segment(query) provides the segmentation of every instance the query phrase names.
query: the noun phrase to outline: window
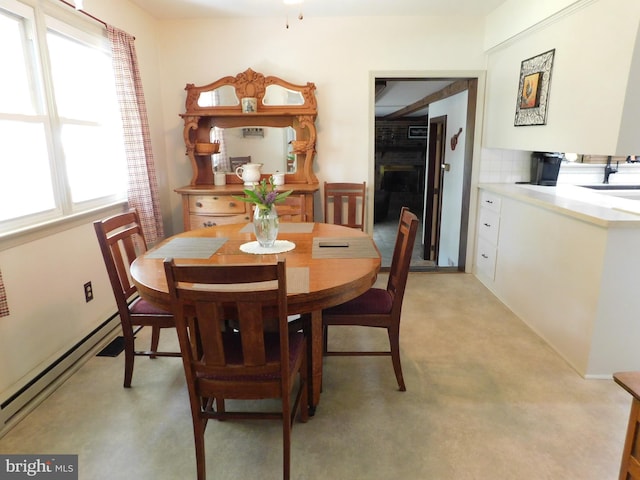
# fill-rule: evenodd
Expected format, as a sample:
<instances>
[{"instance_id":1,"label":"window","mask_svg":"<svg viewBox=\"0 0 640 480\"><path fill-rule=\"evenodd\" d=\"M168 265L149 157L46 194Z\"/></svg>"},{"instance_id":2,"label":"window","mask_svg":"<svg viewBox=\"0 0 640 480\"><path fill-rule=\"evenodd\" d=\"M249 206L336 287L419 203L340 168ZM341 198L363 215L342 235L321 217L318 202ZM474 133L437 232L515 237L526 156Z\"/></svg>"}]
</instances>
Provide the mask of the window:
<instances>
[{"instance_id":1,"label":"window","mask_svg":"<svg viewBox=\"0 0 640 480\"><path fill-rule=\"evenodd\" d=\"M60 18L51 12L41 12L16 0L0 0L0 41L4 48L0 49L0 62L3 72L0 76L0 233L67 216L125 199L127 174L120 117L116 98L110 51L105 32L94 26L78 28L75 16L62 11Z\"/></svg>"}]
</instances>

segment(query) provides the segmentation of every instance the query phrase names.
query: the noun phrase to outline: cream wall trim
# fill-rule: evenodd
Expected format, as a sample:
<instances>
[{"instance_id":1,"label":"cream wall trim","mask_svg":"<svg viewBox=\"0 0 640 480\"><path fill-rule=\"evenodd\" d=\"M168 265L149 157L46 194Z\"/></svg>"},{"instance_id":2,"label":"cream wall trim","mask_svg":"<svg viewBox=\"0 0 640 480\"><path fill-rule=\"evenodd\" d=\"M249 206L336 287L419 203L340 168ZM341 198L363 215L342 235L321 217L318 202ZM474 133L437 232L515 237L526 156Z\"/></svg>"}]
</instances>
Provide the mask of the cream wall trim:
<instances>
[{"instance_id":1,"label":"cream wall trim","mask_svg":"<svg viewBox=\"0 0 640 480\"><path fill-rule=\"evenodd\" d=\"M509 0L487 16L485 22L485 36L484 45L485 51L489 52L494 49L502 47L522 36L542 28L575 11L599 0L538 0L534 2L522 2L518 0Z\"/></svg>"}]
</instances>

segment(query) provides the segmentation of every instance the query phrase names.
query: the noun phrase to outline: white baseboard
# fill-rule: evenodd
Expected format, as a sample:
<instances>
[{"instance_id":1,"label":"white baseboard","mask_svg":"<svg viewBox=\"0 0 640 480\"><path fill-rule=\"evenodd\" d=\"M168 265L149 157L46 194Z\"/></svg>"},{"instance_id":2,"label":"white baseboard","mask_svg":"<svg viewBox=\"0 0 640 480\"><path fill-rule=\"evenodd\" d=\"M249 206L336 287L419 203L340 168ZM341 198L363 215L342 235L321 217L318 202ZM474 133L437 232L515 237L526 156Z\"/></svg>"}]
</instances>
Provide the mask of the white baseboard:
<instances>
[{"instance_id":1,"label":"white baseboard","mask_svg":"<svg viewBox=\"0 0 640 480\"><path fill-rule=\"evenodd\" d=\"M39 373L34 375L33 379L6 398L0 399L0 439L5 434L49 396L86 362L121 333L119 316L115 315L102 324L56 361Z\"/></svg>"}]
</instances>

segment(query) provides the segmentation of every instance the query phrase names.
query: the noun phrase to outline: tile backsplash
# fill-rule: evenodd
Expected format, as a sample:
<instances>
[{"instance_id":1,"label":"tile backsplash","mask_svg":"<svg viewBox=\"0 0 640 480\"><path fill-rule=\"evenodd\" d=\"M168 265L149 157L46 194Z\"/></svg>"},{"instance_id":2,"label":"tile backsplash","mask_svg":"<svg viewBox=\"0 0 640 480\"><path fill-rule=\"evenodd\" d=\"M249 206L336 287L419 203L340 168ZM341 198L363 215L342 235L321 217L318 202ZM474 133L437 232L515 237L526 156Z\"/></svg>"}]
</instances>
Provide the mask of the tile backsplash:
<instances>
[{"instance_id":1,"label":"tile backsplash","mask_svg":"<svg viewBox=\"0 0 640 480\"><path fill-rule=\"evenodd\" d=\"M531 152L527 151L494 149L483 148L481 152L479 183L505 183L528 182L530 178ZM604 175L604 165L573 163L563 161L558 177L558 184L586 185L603 183ZM640 164L631 164L621 163L617 166L618 172L609 177L609 184L640 185Z\"/></svg>"},{"instance_id":2,"label":"tile backsplash","mask_svg":"<svg viewBox=\"0 0 640 480\"><path fill-rule=\"evenodd\" d=\"M530 177L531 152L525 151L482 148L481 157L479 179L479 183L513 183L521 181L529 181Z\"/></svg>"}]
</instances>

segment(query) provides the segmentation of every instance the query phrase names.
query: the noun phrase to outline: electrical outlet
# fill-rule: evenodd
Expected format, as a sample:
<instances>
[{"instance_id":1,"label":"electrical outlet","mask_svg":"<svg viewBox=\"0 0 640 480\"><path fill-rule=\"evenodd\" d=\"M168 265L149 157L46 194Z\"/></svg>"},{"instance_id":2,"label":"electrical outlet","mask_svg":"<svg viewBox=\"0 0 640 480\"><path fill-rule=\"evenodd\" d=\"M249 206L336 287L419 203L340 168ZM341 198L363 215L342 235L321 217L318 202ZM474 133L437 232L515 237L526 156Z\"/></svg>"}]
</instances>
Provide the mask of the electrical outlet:
<instances>
[{"instance_id":1,"label":"electrical outlet","mask_svg":"<svg viewBox=\"0 0 640 480\"><path fill-rule=\"evenodd\" d=\"M93 295L92 282L88 282L84 284L84 288L85 300L87 302L92 301L94 297Z\"/></svg>"}]
</instances>

